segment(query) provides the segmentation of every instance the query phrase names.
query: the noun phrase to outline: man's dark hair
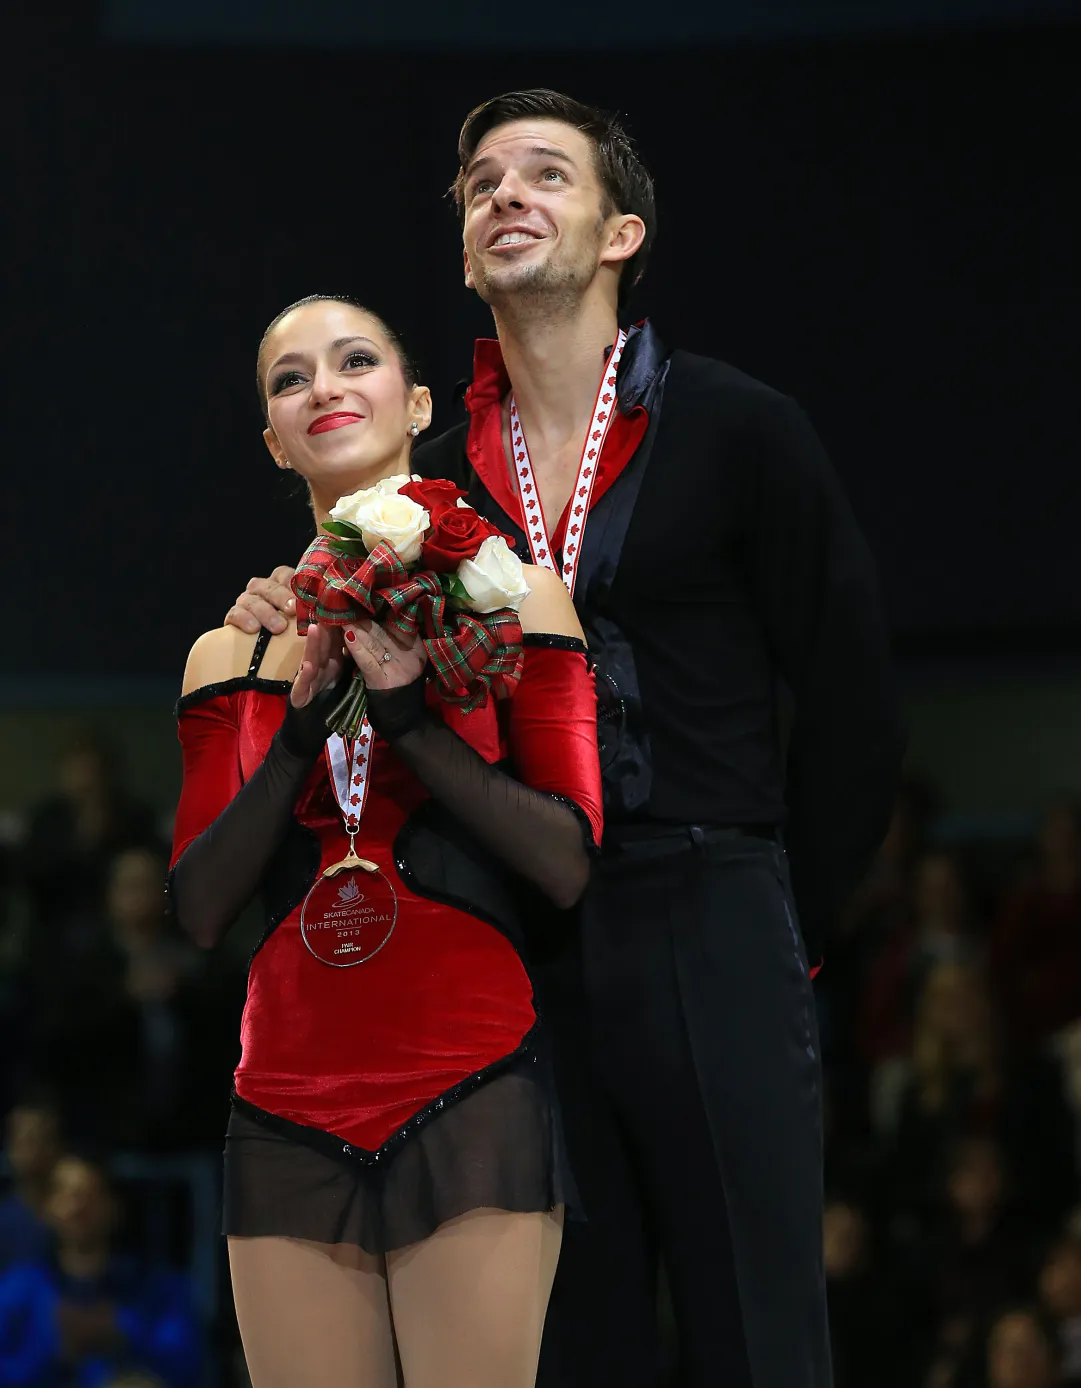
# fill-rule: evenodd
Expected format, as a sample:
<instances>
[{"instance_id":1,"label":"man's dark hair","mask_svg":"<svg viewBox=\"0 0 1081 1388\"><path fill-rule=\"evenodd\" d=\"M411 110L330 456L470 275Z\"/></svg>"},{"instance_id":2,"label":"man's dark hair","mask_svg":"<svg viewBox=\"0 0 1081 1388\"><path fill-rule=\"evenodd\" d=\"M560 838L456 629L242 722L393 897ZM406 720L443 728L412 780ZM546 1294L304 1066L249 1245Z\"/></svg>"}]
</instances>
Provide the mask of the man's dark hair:
<instances>
[{"instance_id":1,"label":"man's dark hair","mask_svg":"<svg viewBox=\"0 0 1081 1388\"><path fill-rule=\"evenodd\" d=\"M646 227L641 247L624 265L620 280L619 303L623 308L643 274L656 231L656 213L653 183L630 138L614 115L549 89L537 88L503 94L480 104L465 119L458 140L459 172L451 190L460 216L464 219L465 208L464 195L465 173L483 139L497 127L520 119L536 118L560 121L582 132L593 144L595 165L605 198L604 217L617 213L638 215Z\"/></svg>"}]
</instances>

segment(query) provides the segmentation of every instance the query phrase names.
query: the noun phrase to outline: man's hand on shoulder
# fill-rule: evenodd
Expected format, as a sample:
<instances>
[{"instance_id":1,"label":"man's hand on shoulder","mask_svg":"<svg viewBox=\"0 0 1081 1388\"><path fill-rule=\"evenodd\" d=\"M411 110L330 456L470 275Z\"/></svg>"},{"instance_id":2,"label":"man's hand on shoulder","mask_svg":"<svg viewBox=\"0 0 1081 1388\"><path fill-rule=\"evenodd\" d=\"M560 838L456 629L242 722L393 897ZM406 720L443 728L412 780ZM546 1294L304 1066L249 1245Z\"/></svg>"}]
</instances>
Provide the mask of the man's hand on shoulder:
<instances>
[{"instance_id":1,"label":"man's hand on shoulder","mask_svg":"<svg viewBox=\"0 0 1081 1388\"><path fill-rule=\"evenodd\" d=\"M264 627L277 634L284 632L295 615L295 598L289 585L296 569L286 566L278 566L268 578L252 578L226 615L225 623L253 636Z\"/></svg>"}]
</instances>

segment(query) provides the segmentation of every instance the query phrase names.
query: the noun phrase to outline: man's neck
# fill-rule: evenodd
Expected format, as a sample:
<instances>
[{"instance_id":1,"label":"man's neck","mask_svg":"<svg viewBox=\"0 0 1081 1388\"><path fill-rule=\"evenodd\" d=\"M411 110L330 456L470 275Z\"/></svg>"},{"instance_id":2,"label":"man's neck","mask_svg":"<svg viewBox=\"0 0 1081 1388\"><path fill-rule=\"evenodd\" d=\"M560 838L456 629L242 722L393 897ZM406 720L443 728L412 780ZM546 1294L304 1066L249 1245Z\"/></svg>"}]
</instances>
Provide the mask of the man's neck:
<instances>
[{"instance_id":1,"label":"man's neck","mask_svg":"<svg viewBox=\"0 0 1081 1388\"><path fill-rule=\"evenodd\" d=\"M494 314L500 346L519 414L533 451L553 455L570 444L579 448L590 421L604 365L605 352L615 341L618 331L616 313L608 303L587 300L568 312L520 319L497 310Z\"/></svg>"}]
</instances>

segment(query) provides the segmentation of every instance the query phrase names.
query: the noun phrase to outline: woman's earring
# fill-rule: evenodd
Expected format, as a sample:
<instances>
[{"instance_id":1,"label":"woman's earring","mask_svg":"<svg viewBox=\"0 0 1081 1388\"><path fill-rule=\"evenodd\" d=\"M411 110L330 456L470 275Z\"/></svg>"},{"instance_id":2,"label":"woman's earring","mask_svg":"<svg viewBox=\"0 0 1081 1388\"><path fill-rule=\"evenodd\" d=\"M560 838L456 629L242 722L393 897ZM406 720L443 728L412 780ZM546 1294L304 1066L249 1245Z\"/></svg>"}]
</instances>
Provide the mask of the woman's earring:
<instances>
[{"instance_id":1,"label":"woman's earring","mask_svg":"<svg viewBox=\"0 0 1081 1388\"><path fill-rule=\"evenodd\" d=\"M413 421L410 426L409 433L415 438L419 431L419 426L417 422Z\"/></svg>"},{"instance_id":2,"label":"woman's earring","mask_svg":"<svg viewBox=\"0 0 1081 1388\"><path fill-rule=\"evenodd\" d=\"M286 469L291 469L292 465L288 459L283 459L283 464Z\"/></svg>"}]
</instances>

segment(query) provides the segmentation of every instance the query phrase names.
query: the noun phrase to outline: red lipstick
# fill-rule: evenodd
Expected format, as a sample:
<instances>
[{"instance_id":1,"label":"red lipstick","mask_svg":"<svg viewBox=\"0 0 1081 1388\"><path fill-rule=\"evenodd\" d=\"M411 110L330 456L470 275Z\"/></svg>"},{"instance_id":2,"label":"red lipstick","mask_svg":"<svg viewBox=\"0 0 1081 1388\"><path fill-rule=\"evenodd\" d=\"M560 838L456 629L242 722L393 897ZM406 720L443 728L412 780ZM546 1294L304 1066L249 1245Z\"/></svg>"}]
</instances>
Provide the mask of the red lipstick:
<instances>
[{"instance_id":1,"label":"red lipstick","mask_svg":"<svg viewBox=\"0 0 1081 1388\"><path fill-rule=\"evenodd\" d=\"M319 417L312 422L306 431L310 435L318 434L339 428L364 419L364 416L353 412L334 412Z\"/></svg>"}]
</instances>

